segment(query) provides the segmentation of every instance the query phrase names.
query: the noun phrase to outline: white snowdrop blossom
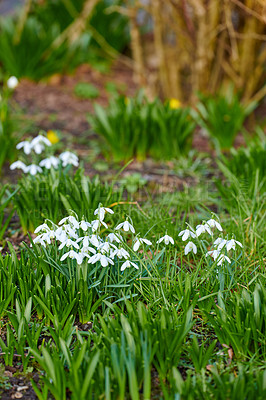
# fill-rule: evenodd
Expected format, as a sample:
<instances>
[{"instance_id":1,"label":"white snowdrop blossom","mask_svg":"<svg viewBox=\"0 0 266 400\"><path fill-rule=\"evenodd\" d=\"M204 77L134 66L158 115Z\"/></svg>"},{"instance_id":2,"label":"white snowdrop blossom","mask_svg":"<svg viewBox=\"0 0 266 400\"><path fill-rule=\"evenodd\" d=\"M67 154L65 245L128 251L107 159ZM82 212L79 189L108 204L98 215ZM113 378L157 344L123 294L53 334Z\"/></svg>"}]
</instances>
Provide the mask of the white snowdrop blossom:
<instances>
[{"instance_id":1,"label":"white snowdrop blossom","mask_svg":"<svg viewBox=\"0 0 266 400\"><path fill-rule=\"evenodd\" d=\"M231 249L235 250L236 246L236 244L240 246L240 247L244 247L243 246L240 242L235 240L236 239L233 239L226 241L226 247L227 251L230 251Z\"/></svg>"},{"instance_id":2,"label":"white snowdrop blossom","mask_svg":"<svg viewBox=\"0 0 266 400\"><path fill-rule=\"evenodd\" d=\"M197 252L197 248L195 244L193 242L189 241L185 247L185 250L184 251L186 256L189 252L193 251L194 254L198 253Z\"/></svg>"},{"instance_id":3,"label":"white snowdrop blossom","mask_svg":"<svg viewBox=\"0 0 266 400\"><path fill-rule=\"evenodd\" d=\"M68 238L64 241L63 241L59 247L59 251L60 250L64 247L66 246L67 247L73 247L77 249L79 249L79 245L76 242L69 238Z\"/></svg>"},{"instance_id":4,"label":"white snowdrop blossom","mask_svg":"<svg viewBox=\"0 0 266 400\"><path fill-rule=\"evenodd\" d=\"M14 89L18 86L19 81L18 80L15 76L11 76L7 81L7 86L8 88L13 90Z\"/></svg>"},{"instance_id":5,"label":"white snowdrop blossom","mask_svg":"<svg viewBox=\"0 0 266 400\"><path fill-rule=\"evenodd\" d=\"M219 251L226 245L227 241L224 239L219 237L214 241L213 246L217 248L218 252Z\"/></svg>"},{"instance_id":6,"label":"white snowdrop blossom","mask_svg":"<svg viewBox=\"0 0 266 400\"><path fill-rule=\"evenodd\" d=\"M221 254L218 256L218 260L217 265L220 266L225 262L223 261L228 261L226 262L231 263L231 261L228 256L224 255L225 254Z\"/></svg>"},{"instance_id":7,"label":"white snowdrop blossom","mask_svg":"<svg viewBox=\"0 0 266 400\"><path fill-rule=\"evenodd\" d=\"M215 260L217 259L220 254L220 251L215 249L215 250L208 251L206 254L206 256L210 256Z\"/></svg>"},{"instance_id":8,"label":"white snowdrop blossom","mask_svg":"<svg viewBox=\"0 0 266 400\"><path fill-rule=\"evenodd\" d=\"M39 164L41 167L45 167L47 169L51 169L53 166L56 170L57 169L60 162L60 161L57 157L53 156L50 156L50 157L43 159Z\"/></svg>"},{"instance_id":9,"label":"white snowdrop blossom","mask_svg":"<svg viewBox=\"0 0 266 400\"><path fill-rule=\"evenodd\" d=\"M159 239L156 243L158 244L162 242L163 240L166 246L167 245L170 243L174 245L174 241L172 237L166 234L166 235L160 238Z\"/></svg>"},{"instance_id":10,"label":"white snowdrop blossom","mask_svg":"<svg viewBox=\"0 0 266 400\"><path fill-rule=\"evenodd\" d=\"M43 235L38 235L37 237L33 239L33 243L35 244L39 244L38 243L42 245L42 246L46 248L46 241L44 237L43 239Z\"/></svg>"},{"instance_id":11,"label":"white snowdrop blossom","mask_svg":"<svg viewBox=\"0 0 266 400\"><path fill-rule=\"evenodd\" d=\"M118 230L122 228L125 232L128 232L129 230L133 233L135 233L135 230L132 224L131 225L128 221L124 221L126 222L123 222L117 225L118 226L114 229L117 230Z\"/></svg>"},{"instance_id":12,"label":"white snowdrop blossom","mask_svg":"<svg viewBox=\"0 0 266 400\"><path fill-rule=\"evenodd\" d=\"M184 229L186 230L182 230L179 234L178 236L182 236L182 241L186 241L189 237L195 238L196 236L194 232L193 232L189 229Z\"/></svg>"},{"instance_id":13,"label":"white snowdrop blossom","mask_svg":"<svg viewBox=\"0 0 266 400\"><path fill-rule=\"evenodd\" d=\"M133 262L129 260L127 260L122 264L121 269L121 271L123 271L127 268L130 268L132 265L135 269L139 269L138 265Z\"/></svg>"},{"instance_id":14,"label":"white snowdrop blossom","mask_svg":"<svg viewBox=\"0 0 266 400\"><path fill-rule=\"evenodd\" d=\"M214 228L216 227L219 231L223 231L222 227L221 227L220 223L213 219L211 219L206 222L206 223L210 228Z\"/></svg>"},{"instance_id":15,"label":"white snowdrop blossom","mask_svg":"<svg viewBox=\"0 0 266 400\"><path fill-rule=\"evenodd\" d=\"M45 137L42 135L38 135L38 136L34 138L31 142L31 149L33 149L36 154L41 154L44 149L45 151L45 146L51 146L51 142Z\"/></svg>"},{"instance_id":16,"label":"white snowdrop blossom","mask_svg":"<svg viewBox=\"0 0 266 400\"><path fill-rule=\"evenodd\" d=\"M96 219L98 220L93 220L91 223L91 227L93 232L96 232L100 227L102 224L107 230L108 228L108 227L106 223L102 220L100 220Z\"/></svg>"},{"instance_id":17,"label":"white snowdrop blossom","mask_svg":"<svg viewBox=\"0 0 266 400\"><path fill-rule=\"evenodd\" d=\"M26 165L25 172L28 173L29 173L34 176L39 172L40 172L41 174L42 170L38 165L32 164L27 166Z\"/></svg>"},{"instance_id":18,"label":"white snowdrop blossom","mask_svg":"<svg viewBox=\"0 0 266 400\"><path fill-rule=\"evenodd\" d=\"M76 167L78 167L79 163L79 159L78 158L74 153L67 151L65 151L59 155L60 160L61 159L63 167L66 167L68 165L72 165Z\"/></svg>"},{"instance_id":19,"label":"white snowdrop blossom","mask_svg":"<svg viewBox=\"0 0 266 400\"><path fill-rule=\"evenodd\" d=\"M117 243L121 243L123 240L120 234L117 234L111 233L107 235L107 240L111 243L113 243L115 241Z\"/></svg>"},{"instance_id":20,"label":"white snowdrop blossom","mask_svg":"<svg viewBox=\"0 0 266 400\"><path fill-rule=\"evenodd\" d=\"M111 257L114 258L116 256L120 259L124 258L127 259L131 256L129 254L125 249L121 248L118 248L112 252Z\"/></svg>"},{"instance_id":21,"label":"white snowdrop blossom","mask_svg":"<svg viewBox=\"0 0 266 400\"><path fill-rule=\"evenodd\" d=\"M73 216L70 216L66 217L59 221L59 225L61 225L65 223L66 222L67 222L71 225L76 229L78 229L80 225L79 224L79 223L75 217ZM67 225L64 227L67 228Z\"/></svg>"},{"instance_id":22,"label":"white snowdrop blossom","mask_svg":"<svg viewBox=\"0 0 266 400\"><path fill-rule=\"evenodd\" d=\"M34 233L37 233L43 230L47 232L48 231L50 231L50 229L46 223L39 225L34 231Z\"/></svg>"},{"instance_id":23,"label":"white snowdrop blossom","mask_svg":"<svg viewBox=\"0 0 266 400\"><path fill-rule=\"evenodd\" d=\"M16 146L17 149L20 150L18 149L23 149L24 153L28 155L31 153L32 147L30 142L28 141L23 141L19 143Z\"/></svg>"},{"instance_id":24,"label":"white snowdrop blossom","mask_svg":"<svg viewBox=\"0 0 266 400\"><path fill-rule=\"evenodd\" d=\"M112 258L107 257L106 255L101 253L98 253L89 258L88 263L94 264L95 263L99 261L101 262L102 267L107 267L109 263L110 264L114 265L114 262L110 259Z\"/></svg>"},{"instance_id":25,"label":"white snowdrop blossom","mask_svg":"<svg viewBox=\"0 0 266 400\"><path fill-rule=\"evenodd\" d=\"M201 225L197 225L196 230L196 235L198 238L201 234L206 232L210 235L212 235L212 233L210 229L209 225L205 224L199 224Z\"/></svg>"},{"instance_id":26,"label":"white snowdrop blossom","mask_svg":"<svg viewBox=\"0 0 266 400\"><path fill-rule=\"evenodd\" d=\"M135 252L138 251L139 248L141 244L145 243L146 244L151 246L152 244L152 242L144 238L137 238L137 239L133 247L133 249Z\"/></svg>"},{"instance_id":27,"label":"white snowdrop blossom","mask_svg":"<svg viewBox=\"0 0 266 400\"><path fill-rule=\"evenodd\" d=\"M91 224L88 222L84 220L83 219L80 223L79 227L80 225L80 227L83 231L87 231L90 226L91 228Z\"/></svg>"},{"instance_id":28,"label":"white snowdrop blossom","mask_svg":"<svg viewBox=\"0 0 266 400\"><path fill-rule=\"evenodd\" d=\"M100 238L98 237L99 236L94 234L90 236L89 239L92 245L96 247L97 248L99 247L100 243Z\"/></svg>"},{"instance_id":29,"label":"white snowdrop blossom","mask_svg":"<svg viewBox=\"0 0 266 400\"><path fill-rule=\"evenodd\" d=\"M17 169L22 169L25 174L27 166L21 161L17 161L15 162L10 165L10 169L12 170Z\"/></svg>"},{"instance_id":30,"label":"white snowdrop blossom","mask_svg":"<svg viewBox=\"0 0 266 400\"><path fill-rule=\"evenodd\" d=\"M83 260L84 257L82 253L78 253L73 250L70 250L70 251L64 254L60 259L60 261L64 261L68 256L71 259L76 259L78 264L81 264Z\"/></svg>"},{"instance_id":31,"label":"white snowdrop blossom","mask_svg":"<svg viewBox=\"0 0 266 400\"><path fill-rule=\"evenodd\" d=\"M105 214L106 212L112 214L114 214L114 211L112 209L105 207L98 207L96 210L95 208L94 215L99 215L100 222L101 221L103 221L105 216Z\"/></svg>"}]
</instances>

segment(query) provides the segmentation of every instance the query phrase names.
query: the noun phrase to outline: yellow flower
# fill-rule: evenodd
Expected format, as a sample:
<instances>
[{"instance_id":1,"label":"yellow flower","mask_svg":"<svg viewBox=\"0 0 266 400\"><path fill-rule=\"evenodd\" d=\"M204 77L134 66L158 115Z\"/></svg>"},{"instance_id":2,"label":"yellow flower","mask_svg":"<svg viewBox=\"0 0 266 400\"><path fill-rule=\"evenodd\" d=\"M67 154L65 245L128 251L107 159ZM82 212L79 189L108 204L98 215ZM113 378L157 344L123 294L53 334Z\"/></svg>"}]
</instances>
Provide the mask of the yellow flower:
<instances>
[{"instance_id":1,"label":"yellow flower","mask_svg":"<svg viewBox=\"0 0 266 400\"><path fill-rule=\"evenodd\" d=\"M47 133L47 137L49 141L53 144L55 144L59 142L59 138L55 131L51 130L48 130Z\"/></svg>"},{"instance_id":2,"label":"yellow flower","mask_svg":"<svg viewBox=\"0 0 266 400\"><path fill-rule=\"evenodd\" d=\"M171 109L177 109L181 107L182 106L181 102L177 99L175 98L171 98L169 101L169 105Z\"/></svg>"}]
</instances>

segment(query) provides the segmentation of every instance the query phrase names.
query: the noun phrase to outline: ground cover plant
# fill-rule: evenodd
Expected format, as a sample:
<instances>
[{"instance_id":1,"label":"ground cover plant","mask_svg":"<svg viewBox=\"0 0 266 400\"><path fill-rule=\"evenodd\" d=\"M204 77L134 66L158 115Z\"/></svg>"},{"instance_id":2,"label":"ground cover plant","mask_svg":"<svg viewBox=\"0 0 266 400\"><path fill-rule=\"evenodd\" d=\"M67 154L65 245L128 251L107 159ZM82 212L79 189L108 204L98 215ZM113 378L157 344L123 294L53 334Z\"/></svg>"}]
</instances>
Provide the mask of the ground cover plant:
<instances>
[{"instance_id":1,"label":"ground cover plant","mask_svg":"<svg viewBox=\"0 0 266 400\"><path fill-rule=\"evenodd\" d=\"M197 105L197 111L193 111L193 115L198 124L207 131L217 148L226 149L230 149L233 145L237 134L241 130L243 130L243 124L248 115L254 110L257 105L255 101L246 106L242 105L238 98L238 96L234 94L234 90L232 89L225 95L218 94L220 95L214 97L199 95L200 102Z\"/></svg>"},{"instance_id":2,"label":"ground cover plant","mask_svg":"<svg viewBox=\"0 0 266 400\"><path fill-rule=\"evenodd\" d=\"M86 1L60 1L49 2L29 2L21 15L5 16L0 19L0 61L4 71L19 78L26 77L37 80L50 76L58 72L72 69L81 64L90 60L95 63L103 58L98 41L106 43L106 47L116 54L117 50L122 50L128 41L128 36L126 32L127 18L115 12L107 13L106 9L111 6L109 0L95 1L95 7L87 11ZM75 40L72 33L73 29L75 33ZM112 2L113 6L120 3Z\"/></svg>"},{"instance_id":3,"label":"ground cover plant","mask_svg":"<svg viewBox=\"0 0 266 400\"><path fill-rule=\"evenodd\" d=\"M46 400L127 400L266 399L265 183L265 127L259 117L263 114L265 103L260 104L251 117L261 126L239 135L233 148L234 136L241 128L246 111L242 105L258 89L264 55L261 44L264 37L260 4L243 2L242 8L236 3L183 0L176 9L173 2L114 2L107 0L57 0L51 1L29 1L9 33L14 42L5 42L9 63L3 62L6 73L3 89L8 97L6 119L13 124L18 113L24 113L27 129L21 123L14 132L2 176L0 191L0 397L4 400L19 398ZM95 54L82 55L95 58L104 52L113 57L128 39L126 31L131 31L130 47L134 61L133 69L129 49L119 56L116 78L82 66L75 75L54 76L42 83L28 82L9 75L24 66L24 72L39 80L71 61L69 56L77 53L73 40L88 52L88 44L94 43ZM205 95L200 106L195 107L196 91L222 93L219 81L230 87L226 75L232 76L241 102L235 94L232 101ZM19 62L10 61L20 40L24 43L17 51ZM143 89L150 81L146 94L135 90L137 81ZM23 56L26 42L32 54L31 59ZM85 124L85 111L90 111L90 126ZM247 83L245 78L251 65L254 72ZM58 112L58 103L63 109L63 124ZM40 36L31 37L33 29L38 29ZM214 136L206 136L203 131L207 127ZM45 50L47 34L52 41ZM192 42L195 52L187 54ZM204 124L198 115L203 110ZM264 87L257 93L261 99ZM4 44L6 31L0 38ZM149 76L144 72L147 64ZM0 154L4 147L0 142Z\"/></svg>"},{"instance_id":4,"label":"ground cover plant","mask_svg":"<svg viewBox=\"0 0 266 400\"><path fill-rule=\"evenodd\" d=\"M192 136L195 125L189 115L189 109L186 108L176 107L176 103L169 101L164 104L158 99L150 102L141 91L136 97L130 98L123 96L119 96L114 100L112 99L107 110L95 103L95 114L89 118L93 130L103 137L116 162L124 159L126 160L135 156L139 159L144 159L149 155L157 159L164 159L168 160L187 153L191 146Z\"/></svg>"}]
</instances>

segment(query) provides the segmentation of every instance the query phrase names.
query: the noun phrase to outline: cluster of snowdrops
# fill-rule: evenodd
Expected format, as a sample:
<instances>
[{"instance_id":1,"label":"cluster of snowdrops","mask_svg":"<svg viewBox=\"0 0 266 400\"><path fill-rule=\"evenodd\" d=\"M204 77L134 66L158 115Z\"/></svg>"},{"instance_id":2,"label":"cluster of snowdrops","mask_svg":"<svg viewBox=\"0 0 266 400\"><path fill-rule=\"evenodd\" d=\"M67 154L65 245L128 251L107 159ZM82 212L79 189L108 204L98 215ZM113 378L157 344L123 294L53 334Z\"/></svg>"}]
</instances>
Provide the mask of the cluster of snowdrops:
<instances>
[{"instance_id":1,"label":"cluster of snowdrops","mask_svg":"<svg viewBox=\"0 0 266 400\"><path fill-rule=\"evenodd\" d=\"M10 165L11 170L17 169L21 169L24 173L28 173L32 175L36 175L38 173L42 173L44 168L48 170L52 168L56 169L60 166L65 167L72 165L76 167L80 164L77 156L73 152L65 151L57 157L52 154L38 162L27 165L21 160L16 161ZM27 159L31 152L36 155L40 155L44 151L45 151L53 145L48 138L40 134L34 138L30 141L28 140L20 142L16 147L18 149L23 149Z\"/></svg>"},{"instance_id":2,"label":"cluster of snowdrops","mask_svg":"<svg viewBox=\"0 0 266 400\"><path fill-rule=\"evenodd\" d=\"M35 233L39 235L32 240L36 244L40 244L45 247L56 242L58 246L58 250L64 250L60 260L73 259L80 265L84 262L91 264L99 263L103 267L110 265L118 264L121 271L131 267L139 269L139 258L136 253L145 246L152 250L153 242L146 237L142 238L135 231L132 220L128 219L119 223L111 232L105 220L106 214L115 214L112 209L99 205L94 212L95 219L89 222L83 218L80 222L77 217L73 215L68 216L62 219L57 226L51 221L46 220L45 223L36 228ZM241 243L233 238L229 239L220 236L209 246L210 250L204 255L211 256L218 266L220 266L225 263L232 263L228 255L230 251L235 250L237 246L243 247ZM178 236L181 236L183 241L187 241L189 238L196 239L200 243L199 237L204 234L208 234L214 240L214 229L218 229L221 234L223 230L219 222L212 218L207 221L197 226L195 230L190 227L180 232ZM166 233L156 241L157 248L162 245L166 246L175 244L174 239ZM197 245L190 240L185 247L185 252L186 256L190 252L197 253ZM105 233L105 237L103 237L102 228Z\"/></svg>"}]
</instances>

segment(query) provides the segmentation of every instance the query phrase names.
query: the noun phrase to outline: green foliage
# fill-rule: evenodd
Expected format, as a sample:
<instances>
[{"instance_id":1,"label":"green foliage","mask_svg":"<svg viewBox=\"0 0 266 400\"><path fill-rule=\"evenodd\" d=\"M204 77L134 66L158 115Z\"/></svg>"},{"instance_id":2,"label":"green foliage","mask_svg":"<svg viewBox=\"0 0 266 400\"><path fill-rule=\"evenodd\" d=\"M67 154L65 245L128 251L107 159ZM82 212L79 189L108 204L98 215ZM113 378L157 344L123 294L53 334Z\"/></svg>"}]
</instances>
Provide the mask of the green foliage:
<instances>
[{"instance_id":1,"label":"green foliage","mask_svg":"<svg viewBox=\"0 0 266 400\"><path fill-rule=\"evenodd\" d=\"M266 292L265 287L261 284L257 284L253 292L249 293L246 289L242 289L242 293L231 295L225 303L223 297L219 293L215 315L208 315L208 321L210 321L214 329L220 343L230 346L233 350L236 357L244 358L251 357L256 353L256 357L264 359L266 352L266 342L265 338L266 326Z\"/></svg>"},{"instance_id":2,"label":"green foliage","mask_svg":"<svg viewBox=\"0 0 266 400\"><path fill-rule=\"evenodd\" d=\"M120 184L121 183L125 186L126 190L130 193L136 193L138 189L139 189L144 186L147 182L147 179L143 178L141 174L139 173L133 173L131 174L126 176L120 180Z\"/></svg>"},{"instance_id":3,"label":"green foliage","mask_svg":"<svg viewBox=\"0 0 266 400\"><path fill-rule=\"evenodd\" d=\"M193 110L192 114L196 122L207 131L214 142L215 146L219 149L228 149L232 147L237 133L243 128L243 124L246 118L254 109L258 105L255 102L251 103L246 107L241 104L237 95L236 96L231 89L227 96L220 95L213 97L209 96L199 95L200 102L197 105L197 111Z\"/></svg>"},{"instance_id":4,"label":"green foliage","mask_svg":"<svg viewBox=\"0 0 266 400\"><path fill-rule=\"evenodd\" d=\"M17 32L18 26L17 21L10 18L1 19L0 24L0 60L4 68L10 75L14 75L18 78L25 76L38 80L44 77L52 74L65 68L66 63L69 64L67 52L67 46L64 44L55 50L51 46L54 40L58 37L60 30L56 24L49 24L45 26L34 16L30 16L25 22L21 33Z\"/></svg>"},{"instance_id":5,"label":"green foliage","mask_svg":"<svg viewBox=\"0 0 266 400\"><path fill-rule=\"evenodd\" d=\"M36 227L42 223L45 218L52 220L53 222L57 222L72 210L77 213L79 217L90 215L100 202L106 203L118 201L121 197L121 192L114 192L111 185L101 183L97 176L92 179L84 175L84 171L80 168L72 177L68 171L51 169L45 174L22 176L18 183L20 190L13 198L13 202L19 217L24 232L33 231Z\"/></svg>"},{"instance_id":6,"label":"green foliage","mask_svg":"<svg viewBox=\"0 0 266 400\"><path fill-rule=\"evenodd\" d=\"M1 18L0 23L0 60L6 72L10 75L16 76L17 78L26 76L32 79L39 80L55 73L71 69L80 64L100 57L99 45L92 38L92 34L97 37L101 35L102 40L106 40L109 44L118 50L122 49L128 41L128 37L125 33L127 23L127 19L116 12L106 14L106 10L110 4L108 0L101 1L95 9L88 28L74 42L70 44L65 39L58 47L56 41L60 36L79 16L82 10L84 4L84 0L75 1L71 0L66 1L62 0L41 3L35 2L32 4L30 13L24 21L17 16Z\"/></svg>"},{"instance_id":7,"label":"green foliage","mask_svg":"<svg viewBox=\"0 0 266 400\"><path fill-rule=\"evenodd\" d=\"M97 98L99 95L99 90L92 84L91 84L84 82L80 82L75 86L74 91L77 96L82 98L87 99Z\"/></svg>"},{"instance_id":8,"label":"green foliage","mask_svg":"<svg viewBox=\"0 0 266 400\"><path fill-rule=\"evenodd\" d=\"M8 210L7 208L9 205L13 196L15 195L18 190L18 189L14 192L11 194L7 195L7 191L8 185L3 185L5 186L0 187L0 239L1 241L6 230L14 212L14 210Z\"/></svg>"},{"instance_id":9,"label":"green foliage","mask_svg":"<svg viewBox=\"0 0 266 400\"><path fill-rule=\"evenodd\" d=\"M14 126L10 113L10 108L6 94L0 92L0 144L1 142L0 151L0 175L1 171L3 165L5 161L9 160L13 160L16 152L15 145L15 140L13 132ZM1 42L1 37L0 40Z\"/></svg>"},{"instance_id":10,"label":"green foliage","mask_svg":"<svg viewBox=\"0 0 266 400\"><path fill-rule=\"evenodd\" d=\"M135 156L140 159L144 159L149 155L157 159L171 159L187 153L190 148L193 131L195 126L190 118L188 109L171 109L169 104L163 104L159 99L149 102L141 92L134 98L128 98L121 96L111 100L107 110L95 103L95 116L90 116L89 120L93 130L104 138L109 150L116 161L125 160L129 159Z\"/></svg>"}]
</instances>

